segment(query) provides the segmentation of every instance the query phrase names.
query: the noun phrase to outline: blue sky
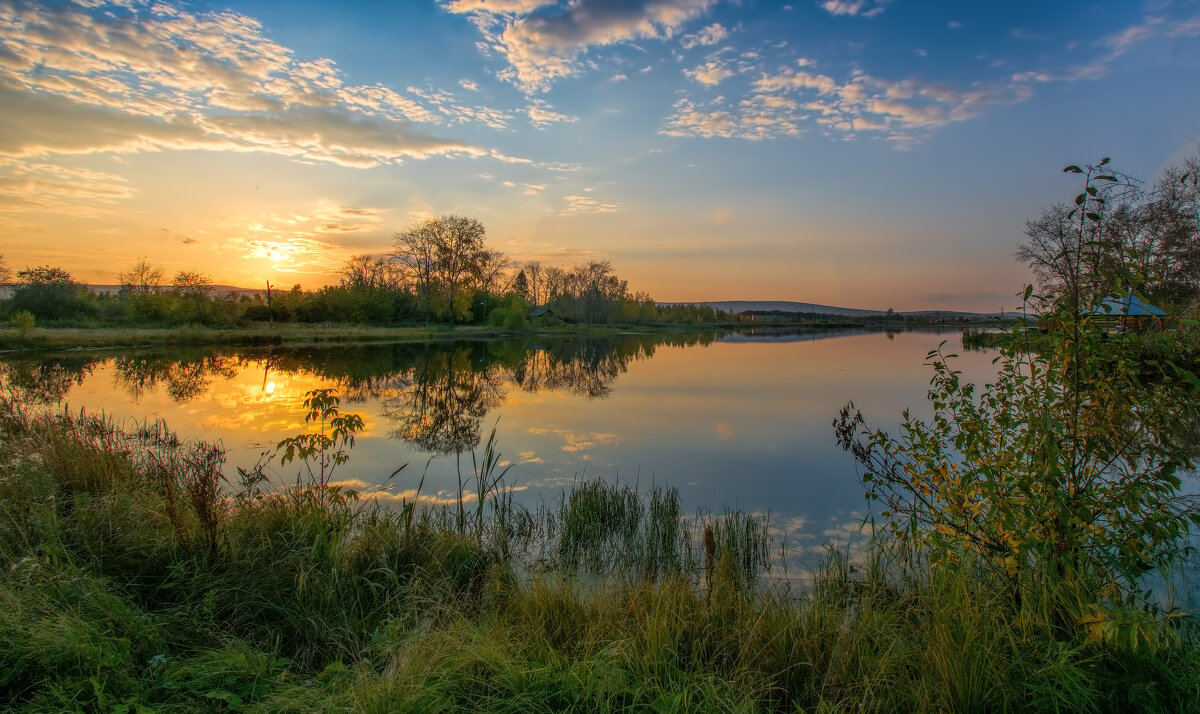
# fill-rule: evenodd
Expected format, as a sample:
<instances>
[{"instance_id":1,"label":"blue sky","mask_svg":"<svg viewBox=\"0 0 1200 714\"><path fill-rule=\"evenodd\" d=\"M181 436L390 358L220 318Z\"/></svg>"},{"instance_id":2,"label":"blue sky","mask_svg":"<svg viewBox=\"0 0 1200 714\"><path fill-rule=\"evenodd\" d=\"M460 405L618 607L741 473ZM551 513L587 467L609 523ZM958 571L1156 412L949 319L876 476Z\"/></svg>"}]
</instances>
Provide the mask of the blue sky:
<instances>
[{"instance_id":1,"label":"blue sky","mask_svg":"<svg viewBox=\"0 0 1200 714\"><path fill-rule=\"evenodd\" d=\"M387 251L394 233L425 217L456 212L481 219L492 243L515 260L567 265L589 259L610 259L620 275L660 300L787 299L874 308L1011 310L1028 273L1011 258L1026 219L1079 191L1060 167L1106 157L1146 180L1197 151L1200 131L1200 6L1197 2L983 3L839 0L782 3L703 0L411 0L393 3L78 1L0 4L0 250L9 266L60 264L88 282L109 282L142 255L168 269L198 268L222 283L319 285L336 279L337 268L350 254Z\"/></svg>"}]
</instances>

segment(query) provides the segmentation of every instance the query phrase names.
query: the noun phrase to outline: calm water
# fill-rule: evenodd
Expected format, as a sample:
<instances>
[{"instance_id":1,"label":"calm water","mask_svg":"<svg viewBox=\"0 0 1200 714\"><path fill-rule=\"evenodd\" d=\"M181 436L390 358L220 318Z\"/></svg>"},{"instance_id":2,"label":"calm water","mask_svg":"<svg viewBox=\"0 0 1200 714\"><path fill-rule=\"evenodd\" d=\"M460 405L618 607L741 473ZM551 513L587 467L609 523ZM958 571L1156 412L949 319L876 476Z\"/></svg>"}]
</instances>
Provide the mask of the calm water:
<instances>
[{"instance_id":1,"label":"calm water","mask_svg":"<svg viewBox=\"0 0 1200 714\"><path fill-rule=\"evenodd\" d=\"M905 407L926 415L927 352L944 340L968 379L985 382L994 374L991 354L962 352L959 331L890 333L622 335L615 338L372 346L263 351L169 351L44 357L1 362L5 380L49 402L109 413L119 420L162 419L182 436L222 442L229 452L227 473L236 478L235 466L249 466L282 438L304 431L302 399L307 390L326 386L340 390L343 410L361 413L366 425L348 461L333 478L386 502L413 497L423 475L422 499L449 501L457 492L459 472L470 473L471 454L494 426L504 462L514 464L506 479L526 504L557 499L572 482L584 476L678 487L687 510L739 509L770 514L770 523L799 563L829 542L843 543L864 518L864 503L853 460L835 445L831 423L844 403L852 399L872 424L893 429ZM296 466L274 463L276 483L295 480Z\"/></svg>"}]
</instances>

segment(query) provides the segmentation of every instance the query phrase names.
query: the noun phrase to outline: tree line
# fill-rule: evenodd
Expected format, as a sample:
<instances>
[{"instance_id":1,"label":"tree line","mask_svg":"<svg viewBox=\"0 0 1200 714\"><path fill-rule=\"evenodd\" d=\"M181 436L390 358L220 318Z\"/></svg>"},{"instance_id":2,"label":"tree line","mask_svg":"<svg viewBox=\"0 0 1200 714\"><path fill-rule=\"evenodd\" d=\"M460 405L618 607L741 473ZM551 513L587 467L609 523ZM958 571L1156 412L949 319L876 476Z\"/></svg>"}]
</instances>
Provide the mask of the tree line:
<instances>
[{"instance_id":1,"label":"tree line","mask_svg":"<svg viewBox=\"0 0 1200 714\"><path fill-rule=\"evenodd\" d=\"M294 284L290 289L247 294L243 291L218 294L210 277L197 271L180 271L168 282L163 268L143 257L119 276L121 288L114 294L94 294L63 268L44 265L17 271L10 298L0 301L0 318L21 325L128 324L166 326L189 324L224 326L262 321L386 325L425 324L487 324L512 330L561 324L664 323L708 323L738 319L706 306L679 305L659 306L647 292L632 293L608 260L594 260L567 267L545 266L536 261L519 264L487 244L484 225L470 217L448 215L421 221L393 236L393 249L387 253L352 255L341 268L338 282L309 292ZM9 282L13 276L0 255L0 282Z\"/></svg>"},{"instance_id":2,"label":"tree line","mask_svg":"<svg viewBox=\"0 0 1200 714\"><path fill-rule=\"evenodd\" d=\"M1016 259L1032 268L1040 294L1054 298L1076 312L1094 307L1107 297L1123 297L1133 290L1174 315L1200 308L1200 154L1187 159L1182 166L1169 168L1150 186L1116 169L1106 159L1098 168L1084 192L1068 203L1055 203L1026 224L1026 240L1016 251ZM1078 166L1069 166L1064 170L1072 174L1084 171Z\"/></svg>"}]
</instances>

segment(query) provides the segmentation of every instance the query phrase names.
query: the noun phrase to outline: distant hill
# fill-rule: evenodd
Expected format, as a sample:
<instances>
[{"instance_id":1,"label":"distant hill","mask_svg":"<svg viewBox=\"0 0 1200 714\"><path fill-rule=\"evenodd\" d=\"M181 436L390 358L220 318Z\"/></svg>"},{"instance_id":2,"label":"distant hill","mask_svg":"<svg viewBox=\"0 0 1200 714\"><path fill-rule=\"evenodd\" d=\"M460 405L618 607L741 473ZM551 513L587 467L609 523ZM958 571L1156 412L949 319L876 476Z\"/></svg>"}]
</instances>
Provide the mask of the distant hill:
<instances>
[{"instance_id":1,"label":"distant hill","mask_svg":"<svg viewBox=\"0 0 1200 714\"><path fill-rule=\"evenodd\" d=\"M682 304L705 305L731 313L740 313L750 311L774 311L816 313L830 315L863 317L884 314L886 311L848 308L810 303L789 301L707 301L705 302L679 302L662 304Z\"/></svg>"},{"instance_id":2,"label":"distant hill","mask_svg":"<svg viewBox=\"0 0 1200 714\"><path fill-rule=\"evenodd\" d=\"M860 309L792 301L707 301L705 302L687 302L661 303L665 305L678 304L707 305L720 310L733 313L741 313L749 311L777 311L801 313L809 313L850 317L867 317L887 314L885 310ZM993 316L995 313L981 313L947 310L922 310L896 313L903 316L922 317L935 317L945 319L967 317Z\"/></svg>"}]
</instances>

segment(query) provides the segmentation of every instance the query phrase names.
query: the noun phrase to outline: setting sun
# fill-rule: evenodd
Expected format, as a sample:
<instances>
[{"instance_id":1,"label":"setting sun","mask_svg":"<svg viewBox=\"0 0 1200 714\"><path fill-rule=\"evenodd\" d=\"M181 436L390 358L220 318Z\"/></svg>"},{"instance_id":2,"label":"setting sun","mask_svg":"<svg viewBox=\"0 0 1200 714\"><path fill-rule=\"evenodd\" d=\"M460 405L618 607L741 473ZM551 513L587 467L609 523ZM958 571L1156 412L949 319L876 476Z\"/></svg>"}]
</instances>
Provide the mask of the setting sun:
<instances>
[{"instance_id":1,"label":"setting sun","mask_svg":"<svg viewBox=\"0 0 1200 714\"><path fill-rule=\"evenodd\" d=\"M1014 307L1025 273L1011 259L1027 219L1075 189L1057 174L1062 165L1111 156L1130 174L1148 180L1196 149L1200 94L1178 89L1195 85L1200 18L1193 4L1108 4L1102 12L1054 6L947 7L927 11L880 0L751 5L711 0L662 0L616 4L480 0L297 7L255 0L227 4L81 1L11 5L0 28L0 184L2 250L9 267L60 265L86 283L110 284L142 255L167 271L200 270L219 284L255 286L274 279L312 289L335 282L348 257L390 251L394 234L431 215L459 214L480 219L490 244L514 261L561 265L608 259L632 285L659 300L795 299L865 308L995 310ZM70 36L69 52L54 38Z\"/></svg>"}]
</instances>

